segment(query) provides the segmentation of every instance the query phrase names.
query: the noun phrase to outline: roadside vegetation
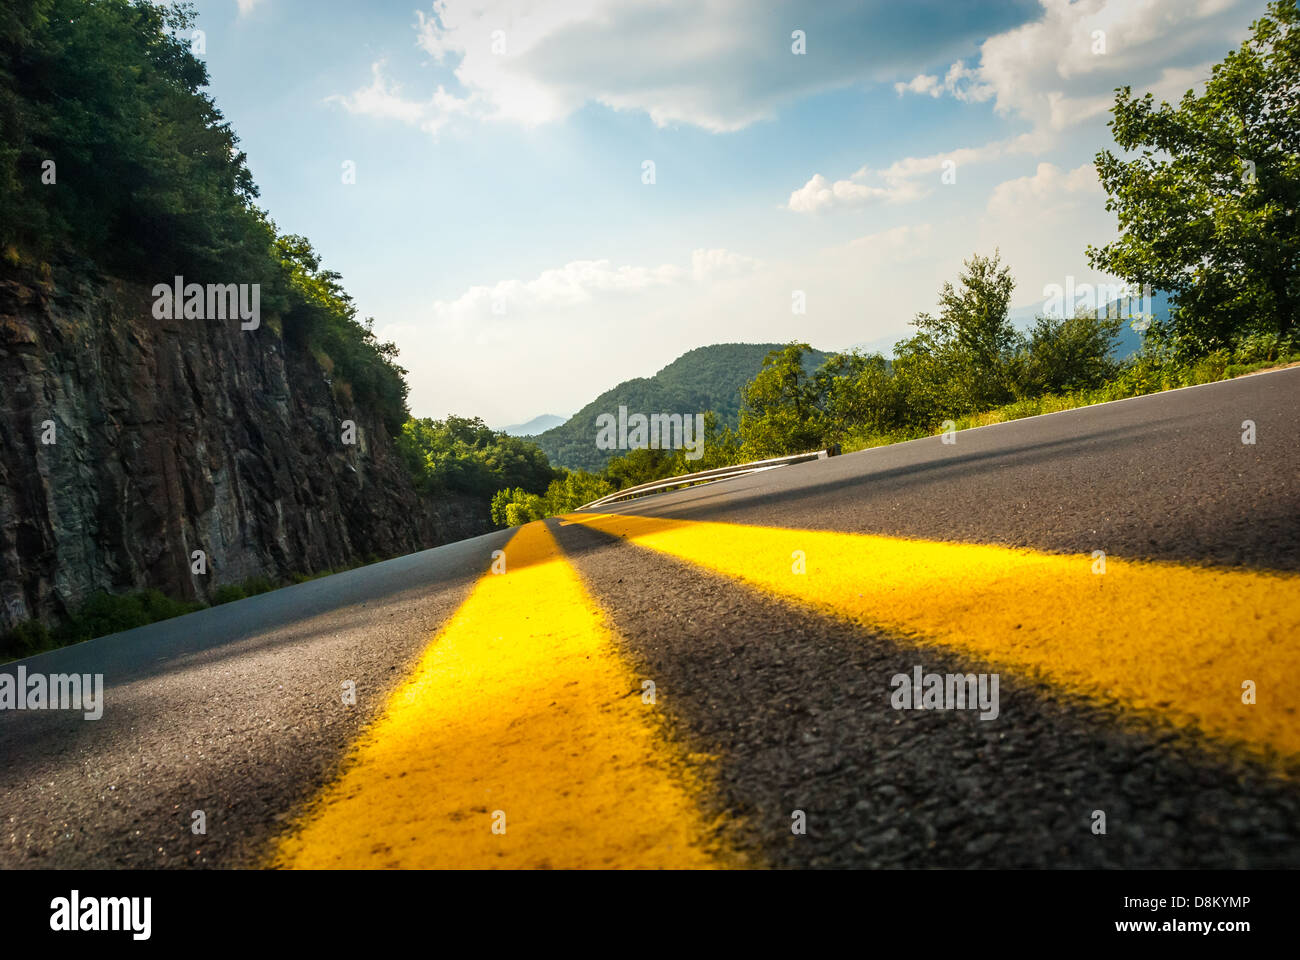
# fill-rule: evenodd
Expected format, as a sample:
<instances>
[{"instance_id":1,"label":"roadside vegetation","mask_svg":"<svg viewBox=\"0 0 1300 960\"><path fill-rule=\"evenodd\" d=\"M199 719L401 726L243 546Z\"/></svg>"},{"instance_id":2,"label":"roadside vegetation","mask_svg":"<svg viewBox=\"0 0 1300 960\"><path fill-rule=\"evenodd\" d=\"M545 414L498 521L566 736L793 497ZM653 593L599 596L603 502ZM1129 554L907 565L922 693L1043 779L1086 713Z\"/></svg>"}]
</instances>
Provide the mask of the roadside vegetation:
<instances>
[{"instance_id":1,"label":"roadside vegetation","mask_svg":"<svg viewBox=\"0 0 1300 960\"><path fill-rule=\"evenodd\" d=\"M200 601L175 599L155 588L124 594L115 594L99 591L89 597L74 614L52 628L37 620L24 621L0 636L0 663L114 633L132 629L275 590L283 587L329 576L379 561L380 557L368 557L363 563L307 574L295 574L284 580L276 581L264 576L253 576L239 582L222 585L213 592L211 604Z\"/></svg>"}]
</instances>

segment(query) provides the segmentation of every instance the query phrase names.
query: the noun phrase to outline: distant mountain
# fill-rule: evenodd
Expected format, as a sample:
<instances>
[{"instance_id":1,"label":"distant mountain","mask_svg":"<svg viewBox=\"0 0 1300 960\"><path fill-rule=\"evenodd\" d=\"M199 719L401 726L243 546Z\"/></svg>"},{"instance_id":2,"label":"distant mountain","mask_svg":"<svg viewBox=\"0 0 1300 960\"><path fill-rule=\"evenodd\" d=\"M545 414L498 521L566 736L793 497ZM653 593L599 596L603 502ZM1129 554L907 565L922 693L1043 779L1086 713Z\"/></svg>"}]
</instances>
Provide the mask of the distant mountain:
<instances>
[{"instance_id":1,"label":"distant mountain","mask_svg":"<svg viewBox=\"0 0 1300 960\"><path fill-rule=\"evenodd\" d=\"M617 417L619 406L627 406L629 414L693 414L714 410L724 425L738 425L741 388L759 372L764 358L770 351L783 348L783 344L732 344L712 345L691 350L650 377L626 381L603 393L566 422L543 433L535 439L552 463L575 469L600 470L611 457L627 451L599 450L595 445L597 416L606 413ZM810 370L822 364L831 354L814 350L806 359Z\"/></svg>"},{"instance_id":2,"label":"distant mountain","mask_svg":"<svg viewBox=\"0 0 1300 960\"><path fill-rule=\"evenodd\" d=\"M566 422L566 417L549 414L542 414L524 423L511 425L501 428L501 431L511 436L533 436Z\"/></svg>"},{"instance_id":3,"label":"distant mountain","mask_svg":"<svg viewBox=\"0 0 1300 960\"><path fill-rule=\"evenodd\" d=\"M899 341L907 339L916 332L910 328L892 336L881 337L871 341L859 341L851 344L843 349L843 353L857 352L863 355L868 355L878 353L887 359L892 357L894 345Z\"/></svg>"},{"instance_id":4,"label":"distant mountain","mask_svg":"<svg viewBox=\"0 0 1300 960\"><path fill-rule=\"evenodd\" d=\"M1133 321L1139 318L1130 315L1145 309L1140 301L1115 300L1103 307L1101 313L1122 316L1125 321L1121 326L1113 352L1117 359L1125 359L1141 348L1144 334L1133 327ZM1017 330L1029 330L1038 316L1044 315L1046 311L1040 302L1010 309L1007 315ZM1171 308L1168 295L1162 292L1153 292L1148 312L1158 321L1165 321L1169 316ZM1054 311L1058 317L1061 311Z\"/></svg>"}]
</instances>

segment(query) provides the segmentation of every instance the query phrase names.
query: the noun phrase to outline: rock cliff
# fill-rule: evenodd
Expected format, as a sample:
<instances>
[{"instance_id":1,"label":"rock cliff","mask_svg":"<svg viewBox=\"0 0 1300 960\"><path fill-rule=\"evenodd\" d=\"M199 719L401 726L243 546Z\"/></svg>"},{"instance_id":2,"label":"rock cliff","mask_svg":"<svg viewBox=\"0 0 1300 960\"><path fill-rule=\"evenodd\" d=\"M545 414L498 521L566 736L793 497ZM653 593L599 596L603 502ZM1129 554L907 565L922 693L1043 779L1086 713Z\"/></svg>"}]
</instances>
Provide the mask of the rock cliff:
<instances>
[{"instance_id":1,"label":"rock cliff","mask_svg":"<svg viewBox=\"0 0 1300 960\"><path fill-rule=\"evenodd\" d=\"M274 316L255 330L241 330L239 321L156 320L150 288L105 278L72 280L57 270L40 280L0 271L0 631L30 617L49 621L71 611L98 589L116 592L151 587L188 599L209 599L215 587L254 575L281 577L398 555L489 530L486 504L469 498L419 498L388 435L376 414L353 402L345 384L332 382L322 360L281 337ZM207 573L194 573L194 551L204 551ZM344 420L355 422L355 444L344 443Z\"/></svg>"}]
</instances>

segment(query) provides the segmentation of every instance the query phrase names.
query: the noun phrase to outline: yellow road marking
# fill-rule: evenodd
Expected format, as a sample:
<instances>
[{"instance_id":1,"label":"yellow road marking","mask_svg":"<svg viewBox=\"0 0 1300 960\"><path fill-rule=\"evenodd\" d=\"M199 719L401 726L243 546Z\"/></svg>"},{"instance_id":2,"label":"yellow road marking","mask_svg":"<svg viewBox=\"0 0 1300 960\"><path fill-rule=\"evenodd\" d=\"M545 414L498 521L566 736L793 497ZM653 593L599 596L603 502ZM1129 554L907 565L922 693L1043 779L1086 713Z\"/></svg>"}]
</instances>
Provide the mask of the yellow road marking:
<instances>
[{"instance_id":1,"label":"yellow road marking","mask_svg":"<svg viewBox=\"0 0 1300 960\"><path fill-rule=\"evenodd\" d=\"M522 527L505 548L506 572L483 577L355 747L340 779L326 789L299 825L278 842L276 865L305 868L368 867L706 867L718 865L724 852L712 846L696 800L702 787L692 764L661 737L642 698L641 679L619 658L609 626L543 524L536 523ZM492 832L497 810L504 812L504 834Z\"/></svg>"},{"instance_id":2,"label":"yellow road marking","mask_svg":"<svg viewBox=\"0 0 1300 960\"><path fill-rule=\"evenodd\" d=\"M1300 695L1300 576L1240 569L1214 569L1107 558L1104 574L1094 574L1091 556L1051 554L997 546L906 540L880 536L614 515L571 514L563 522L586 525L863 624L942 644L995 666L1023 671L1069 690L1173 721L1293 765L1300 757ZM1257 703L1243 704L1243 681L1254 681ZM794 574L794 551L804 551L806 573Z\"/></svg>"}]
</instances>

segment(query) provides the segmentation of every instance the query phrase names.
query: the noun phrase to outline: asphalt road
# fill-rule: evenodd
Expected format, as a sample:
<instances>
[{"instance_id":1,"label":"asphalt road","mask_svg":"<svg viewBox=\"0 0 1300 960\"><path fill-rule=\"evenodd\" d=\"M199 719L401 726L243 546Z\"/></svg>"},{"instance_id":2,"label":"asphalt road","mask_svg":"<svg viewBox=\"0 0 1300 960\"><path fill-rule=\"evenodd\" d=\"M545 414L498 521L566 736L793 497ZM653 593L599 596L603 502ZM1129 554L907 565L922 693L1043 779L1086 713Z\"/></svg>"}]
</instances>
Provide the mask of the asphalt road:
<instances>
[{"instance_id":1,"label":"asphalt road","mask_svg":"<svg viewBox=\"0 0 1300 960\"><path fill-rule=\"evenodd\" d=\"M464 786L430 726L395 753L386 745L419 725L424 703L475 740L463 763L497 764L483 782L509 793L516 851L502 865L623 865L618 825L692 804L690 829L657 839L641 824L638 847L661 845L655 865L906 867L1300 866L1300 801L1293 733L1300 723L1294 686L1262 683L1257 711L1272 717L1252 745L1221 736L1212 713L1160 716L1160 693L1140 703L1109 679L1099 693L1070 675L1013 668L1017 662L942 634L872 622L871 609L849 615L764 585L749 569L710 566L669 542L620 534L612 524L546 521L547 535L501 532L274 592L3 666L0 672L104 674L107 695L100 720L69 711L0 711L0 868L302 865L306 839L289 863L283 841L315 818L337 834L366 813L346 805L412 774L402 842L446 828L437 863L494 865L482 844L496 798L442 800ZM1260 574L1270 604L1234 638L1264 671L1293 665L1300 639L1288 626L1300 602L1300 367L1232 381L962 432L951 445L935 437L610 506L601 513L659 518L671 530L788 528L917 540L942 559L947 545L989 544L1009 557L1107 557L1198 577ZM1001 662L999 716L990 723L971 710L895 710L889 700L895 674L985 671ZM1101 623L1134 671L1159 677L1179 656L1154 628ZM431 865L430 852L369 839L351 865ZM647 784L621 794L578 758L604 751ZM549 646L586 626L556 625L561 598L577 624L598 623L591 645L548 658ZM596 811L546 834L546 790ZM1188 669L1215 670L1195 627L1187 627ZM1197 597L1209 622L1230 602L1213 580ZM537 703L537 711L493 726L505 704ZM640 723L652 734L632 754L618 747ZM536 653L521 670L507 671L515 641ZM609 655L606 672L568 675L600 653ZM502 578L488 571L496 549L513 563ZM477 651L475 633L495 632L499 646ZM1243 420L1255 422L1256 443L1242 444ZM455 830L473 831L477 846L459 847ZM641 678L652 678L658 695L645 704ZM203 811L207 833L193 833L194 811ZM656 782L677 785L646 804ZM981 620L977 579L970 623ZM1152 605L1177 602L1155 590Z\"/></svg>"}]
</instances>

